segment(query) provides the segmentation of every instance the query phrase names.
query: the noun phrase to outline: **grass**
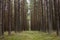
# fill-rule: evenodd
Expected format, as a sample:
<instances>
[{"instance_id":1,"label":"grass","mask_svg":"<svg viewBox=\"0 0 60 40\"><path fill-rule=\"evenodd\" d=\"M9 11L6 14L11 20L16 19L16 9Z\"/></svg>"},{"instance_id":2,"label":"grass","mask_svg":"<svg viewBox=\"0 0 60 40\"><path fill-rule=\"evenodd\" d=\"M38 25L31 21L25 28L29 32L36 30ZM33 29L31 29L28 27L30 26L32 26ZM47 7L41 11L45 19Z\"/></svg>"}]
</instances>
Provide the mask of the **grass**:
<instances>
[{"instance_id":1,"label":"grass","mask_svg":"<svg viewBox=\"0 0 60 40\"><path fill-rule=\"evenodd\" d=\"M24 31L20 33L15 33L13 32L9 37L6 32L5 34L4 37L4 40L60 40L60 38L58 37L54 34L55 35L51 34L50 35L47 33L35 31Z\"/></svg>"}]
</instances>

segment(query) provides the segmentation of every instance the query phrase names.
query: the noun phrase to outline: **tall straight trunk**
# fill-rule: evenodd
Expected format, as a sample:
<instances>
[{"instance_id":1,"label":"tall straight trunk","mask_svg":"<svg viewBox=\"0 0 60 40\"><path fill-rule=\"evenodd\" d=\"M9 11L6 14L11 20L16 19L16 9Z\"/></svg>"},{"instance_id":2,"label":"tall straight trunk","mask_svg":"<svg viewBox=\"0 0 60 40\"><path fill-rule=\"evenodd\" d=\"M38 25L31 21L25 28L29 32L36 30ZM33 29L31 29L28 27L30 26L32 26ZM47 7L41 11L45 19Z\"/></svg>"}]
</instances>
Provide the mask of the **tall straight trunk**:
<instances>
[{"instance_id":1,"label":"tall straight trunk","mask_svg":"<svg viewBox=\"0 0 60 40\"><path fill-rule=\"evenodd\" d=\"M55 13L56 15L57 27L57 35L59 35L59 0L57 0L55 5L56 5Z\"/></svg>"},{"instance_id":2,"label":"tall straight trunk","mask_svg":"<svg viewBox=\"0 0 60 40\"><path fill-rule=\"evenodd\" d=\"M14 20L15 32L21 31L20 30L20 0L14 0Z\"/></svg>"},{"instance_id":3,"label":"tall straight trunk","mask_svg":"<svg viewBox=\"0 0 60 40\"><path fill-rule=\"evenodd\" d=\"M27 13L26 4L26 0L24 0L24 27L25 25L24 29L25 28L24 30L28 30L27 18Z\"/></svg>"},{"instance_id":4,"label":"tall straight trunk","mask_svg":"<svg viewBox=\"0 0 60 40\"><path fill-rule=\"evenodd\" d=\"M42 6L43 10L42 8L43 14L42 12L43 17L42 20L43 18L42 24L43 22L43 31L46 32L46 27L47 29L46 24L46 13L47 15L46 8L46 0L42 0L42 4L44 4Z\"/></svg>"},{"instance_id":5,"label":"tall straight trunk","mask_svg":"<svg viewBox=\"0 0 60 40\"><path fill-rule=\"evenodd\" d=\"M53 31L54 20L55 22L53 15L55 15L54 12L54 0L51 0L50 3L50 8L51 18L50 16L51 20L51 31Z\"/></svg>"},{"instance_id":6,"label":"tall straight trunk","mask_svg":"<svg viewBox=\"0 0 60 40\"><path fill-rule=\"evenodd\" d=\"M32 25L32 30L38 30L39 28L37 25L37 9L36 0L34 0L33 6L34 4L33 12L31 16L33 18L31 19Z\"/></svg>"},{"instance_id":7,"label":"tall straight trunk","mask_svg":"<svg viewBox=\"0 0 60 40\"><path fill-rule=\"evenodd\" d=\"M11 33L12 21L12 5L11 1L13 0L8 0L8 32L9 36Z\"/></svg>"},{"instance_id":8,"label":"tall straight trunk","mask_svg":"<svg viewBox=\"0 0 60 40\"><path fill-rule=\"evenodd\" d=\"M21 0L21 29L23 30L27 30L28 29L27 26L27 16L26 13L27 15L25 7L26 2L25 4L26 0Z\"/></svg>"},{"instance_id":9,"label":"tall straight trunk","mask_svg":"<svg viewBox=\"0 0 60 40\"><path fill-rule=\"evenodd\" d=\"M51 6L50 3L51 0L47 0L47 14L48 20L47 18L48 24L48 32L51 33L52 26L51 17L50 6Z\"/></svg>"},{"instance_id":10,"label":"tall straight trunk","mask_svg":"<svg viewBox=\"0 0 60 40\"><path fill-rule=\"evenodd\" d=\"M24 30L24 6L23 1L25 0L21 0L21 30Z\"/></svg>"},{"instance_id":11,"label":"tall straight trunk","mask_svg":"<svg viewBox=\"0 0 60 40\"><path fill-rule=\"evenodd\" d=\"M34 9L32 9L33 8L34 8L34 0L33 1L33 3L32 0L31 1L32 3L33 4L32 7L31 10L32 10L31 13L31 30L35 30L33 29L34 27L34 12L33 14L34 10Z\"/></svg>"},{"instance_id":12,"label":"tall straight trunk","mask_svg":"<svg viewBox=\"0 0 60 40\"><path fill-rule=\"evenodd\" d=\"M20 31L20 0L18 0L18 29L19 27L18 31Z\"/></svg>"},{"instance_id":13,"label":"tall straight trunk","mask_svg":"<svg viewBox=\"0 0 60 40\"><path fill-rule=\"evenodd\" d=\"M34 18L33 14L34 8L33 10L34 6L34 0L29 1L32 3L30 3L31 5L31 30L33 30L34 24Z\"/></svg>"},{"instance_id":14,"label":"tall straight trunk","mask_svg":"<svg viewBox=\"0 0 60 40\"><path fill-rule=\"evenodd\" d=\"M25 7L25 0L23 0L22 5L23 3L23 30L25 30L25 22L26 24L25 19L25 9L24 11Z\"/></svg>"},{"instance_id":15,"label":"tall straight trunk","mask_svg":"<svg viewBox=\"0 0 60 40\"><path fill-rule=\"evenodd\" d=\"M37 5L36 0L34 0L34 14L33 12L34 16L33 14L34 18L34 30L38 30L37 21L37 7L36 3Z\"/></svg>"},{"instance_id":16,"label":"tall straight trunk","mask_svg":"<svg viewBox=\"0 0 60 40\"><path fill-rule=\"evenodd\" d=\"M15 33L17 29L16 28L16 9L17 11L16 7L17 9L16 4L16 0L14 0L14 21Z\"/></svg>"},{"instance_id":17,"label":"tall straight trunk","mask_svg":"<svg viewBox=\"0 0 60 40\"><path fill-rule=\"evenodd\" d=\"M60 5L59 2L60 4L59 0L58 0L58 4L57 11L58 12L57 15L57 35L60 35L60 28L59 21L60 23L59 16L60 16L59 13L60 15L59 11L60 13L59 6Z\"/></svg>"},{"instance_id":18,"label":"tall straight trunk","mask_svg":"<svg viewBox=\"0 0 60 40\"><path fill-rule=\"evenodd\" d=\"M27 7L26 3L26 0L24 0L23 4L24 2L24 27L25 25L24 30L28 30L27 18L27 10L26 5Z\"/></svg>"},{"instance_id":19,"label":"tall straight trunk","mask_svg":"<svg viewBox=\"0 0 60 40\"><path fill-rule=\"evenodd\" d=\"M54 4L54 0L52 0L52 7L53 5L52 9L53 13L52 11L53 15L52 13L53 17L52 18L53 24L52 22L53 30L57 29L56 28L55 24L56 26L55 21L55 11Z\"/></svg>"},{"instance_id":20,"label":"tall straight trunk","mask_svg":"<svg viewBox=\"0 0 60 40\"><path fill-rule=\"evenodd\" d=\"M46 22L45 27L45 32L47 32L47 31L48 27L47 29L48 25L48 18L47 13L48 15L47 10L47 0L45 0L45 22L46 20L45 24Z\"/></svg>"},{"instance_id":21,"label":"tall straight trunk","mask_svg":"<svg viewBox=\"0 0 60 40\"><path fill-rule=\"evenodd\" d=\"M60 0L59 1L58 6L59 10L58 8L59 12L59 15L58 13L59 19L59 27L60 25ZM59 28L60 30L60 27Z\"/></svg>"},{"instance_id":22,"label":"tall straight trunk","mask_svg":"<svg viewBox=\"0 0 60 40\"><path fill-rule=\"evenodd\" d=\"M11 31L14 31L15 26L14 28L14 0L12 0L11 2L12 4L11 5L12 15L12 19L11 17L12 21L11 20L12 23Z\"/></svg>"},{"instance_id":23,"label":"tall straight trunk","mask_svg":"<svg viewBox=\"0 0 60 40\"><path fill-rule=\"evenodd\" d=\"M8 2L9 1L5 0L5 7L4 11L5 9L4 16L5 14L4 19L5 22L4 23L4 31L7 31L8 29Z\"/></svg>"},{"instance_id":24,"label":"tall straight trunk","mask_svg":"<svg viewBox=\"0 0 60 40\"><path fill-rule=\"evenodd\" d=\"M52 7L53 9L52 5L53 7L52 2L52 0L49 0L49 6L50 4L49 8L50 16L49 26L50 24L49 31L52 32L52 26L53 28L52 23L52 18L53 12Z\"/></svg>"},{"instance_id":25,"label":"tall straight trunk","mask_svg":"<svg viewBox=\"0 0 60 40\"><path fill-rule=\"evenodd\" d=\"M43 0L41 0L41 4L42 8L41 6L42 10L41 21L41 30L44 31L43 26Z\"/></svg>"},{"instance_id":26,"label":"tall straight trunk","mask_svg":"<svg viewBox=\"0 0 60 40\"><path fill-rule=\"evenodd\" d=\"M0 0L0 36L2 36L2 0Z\"/></svg>"},{"instance_id":27,"label":"tall straight trunk","mask_svg":"<svg viewBox=\"0 0 60 40\"><path fill-rule=\"evenodd\" d=\"M4 31L5 23L5 7L6 3L5 2L7 1L3 0L2 3L2 35L4 35Z\"/></svg>"},{"instance_id":28,"label":"tall straight trunk","mask_svg":"<svg viewBox=\"0 0 60 40\"><path fill-rule=\"evenodd\" d=\"M49 32L49 20L51 19L48 17L48 13L50 17L50 13L49 13L49 0L47 0L47 17L48 17L47 20L48 21L48 32ZM48 18L49 18L49 19Z\"/></svg>"},{"instance_id":29,"label":"tall straight trunk","mask_svg":"<svg viewBox=\"0 0 60 40\"><path fill-rule=\"evenodd\" d=\"M56 13L57 25L57 35L59 35L60 34L59 31L60 33L59 24L59 0L57 0L57 2Z\"/></svg>"},{"instance_id":30,"label":"tall straight trunk","mask_svg":"<svg viewBox=\"0 0 60 40\"><path fill-rule=\"evenodd\" d=\"M43 23L42 27L42 31L46 31L44 30L45 26L44 24L46 23L44 23L45 19L45 10L44 9L45 5L45 1L43 0L42 1L42 25Z\"/></svg>"},{"instance_id":31,"label":"tall straight trunk","mask_svg":"<svg viewBox=\"0 0 60 40\"><path fill-rule=\"evenodd\" d=\"M41 4L41 0L38 0L38 24L39 30L41 30L41 26L42 24L41 23L42 14L42 10L41 6L42 8Z\"/></svg>"},{"instance_id":32,"label":"tall straight trunk","mask_svg":"<svg viewBox=\"0 0 60 40\"><path fill-rule=\"evenodd\" d=\"M24 0L21 0L21 30L24 30Z\"/></svg>"},{"instance_id":33,"label":"tall straight trunk","mask_svg":"<svg viewBox=\"0 0 60 40\"><path fill-rule=\"evenodd\" d=\"M48 28L49 30L48 26L49 28L48 24L49 26L48 21L48 4L47 0L46 1L46 21L47 31L48 33Z\"/></svg>"},{"instance_id":34,"label":"tall straight trunk","mask_svg":"<svg viewBox=\"0 0 60 40\"><path fill-rule=\"evenodd\" d=\"M55 8L54 6L55 10L55 17L56 23L55 21L56 25L56 28L57 32L56 32L58 36L59 34L59 12L58 7L59 9L58 5L59 7L59 0L54 0L54 4Z\"/></svg>"}]
</instances>

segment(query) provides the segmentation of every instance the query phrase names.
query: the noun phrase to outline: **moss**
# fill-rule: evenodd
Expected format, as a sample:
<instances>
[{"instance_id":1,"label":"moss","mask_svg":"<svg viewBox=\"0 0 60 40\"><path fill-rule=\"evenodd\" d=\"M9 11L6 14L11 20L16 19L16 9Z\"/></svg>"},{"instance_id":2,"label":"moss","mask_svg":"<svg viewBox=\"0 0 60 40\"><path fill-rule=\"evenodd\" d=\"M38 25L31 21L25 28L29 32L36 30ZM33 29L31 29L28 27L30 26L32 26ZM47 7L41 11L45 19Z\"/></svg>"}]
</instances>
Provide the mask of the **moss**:
<instances>
[{"instance_id":1,"label":"moss","mask_svg":"<svg viewBox=\"0 0 60 40\"><path fill-rule=\"evenodd\" d=\"M24 31L20 33L11 33L13 34L9 36L7 35L4 36L4 40L60 40L60 38L55 35L56 34L52 35L53 34L50 35L47 33L35 31ZM5 32L5 34L6 34L6 33Z\"/></svg>"}]
</instances>

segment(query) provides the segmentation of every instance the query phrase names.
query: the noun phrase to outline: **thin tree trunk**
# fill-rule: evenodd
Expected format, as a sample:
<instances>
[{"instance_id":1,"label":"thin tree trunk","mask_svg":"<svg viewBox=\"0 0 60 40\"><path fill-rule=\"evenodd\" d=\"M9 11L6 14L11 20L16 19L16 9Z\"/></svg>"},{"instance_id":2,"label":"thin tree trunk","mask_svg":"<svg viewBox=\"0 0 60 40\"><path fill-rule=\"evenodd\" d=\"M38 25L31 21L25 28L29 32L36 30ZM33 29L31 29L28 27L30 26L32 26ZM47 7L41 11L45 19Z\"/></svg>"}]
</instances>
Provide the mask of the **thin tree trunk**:
<instances>
[{"instance_id":1,"label":"thin tree trunk","mask_svg":"<svg viewBox=\"0 0 60 40\"><path fill-rule=\"evenodd\" d=\"M59 11L58 9L59 7L58 8L59 4L58 0L54 0L54 4L55 8L54 6L55 10L55 17L56 23L55 21L56 25L56 28L57 32L56 32L58 36L59 34L59 13L58 15Z\"/></svg>"},{"instance_id":2,"label":"thin tree trunk","mask_svg":"<svg viewBox=\"0 0 60 40\"><path fill-rule=\"evenodd\" d=\"M18 8L17 6L18 10L17 19L17 27L19 32L20 30L20 0L18 0Z\"/></svg>"},{"instance_id":3,"label":"thin tree trunk","mask_svg":"<svg viewBox=\"0 0 60 40\"><path fill-rule=\"evenodd\" d=\"M0 0L0 35L1 37L3 33L2 32L2 0Z\"/></svg>"},{"instance_id":4,"label":"thin tree trunk","mask_svg":"<svg viewBox=\"0 0 60 40\"><path fill-rule=\"evenodd\" d=\"M31 13L31 30L34 30L34 9L33 9L32 8L35 8L34 7L34 0L33 1L31 0L31 2L33 5L31 5L32 7L31 9L32 10Z\"/></svg>"},{"instance_id":5,"label":"thin tree trunk","mask_svg":"<svg viewBox=\"0 0 60 40\"><path fill-rule=\"evenodd\" d=\"M38 0L38 26L40 31L41 29L41 23L42 13L42 9L41 6L42 8L41 4L41 0Z\"/></svg>"},{"instance_id":6,"label":"thin tree trunk","mask_svg":"<svg viewBox=\"0 0 60 40\"><path fill-rule=\"evenodd\" d=\"M47 14L48 20L47 18L48 24L48 32L51 33L52 26L51 19L50 7L51 6L50 3L51 0L47 0Z\"/></svg>"},{"instance_id":7,"label":"thin tree trunk","mask_svg":"<svg viewBox=\"0 0 60 40\"><path fill-rule=\"evenodd\" d=\"M5 23L5 5L6 3L5 2L7 1L3 0L2 3L2 35L4 35L4 31Z\"/></svg>"},{"instance_id":8,"label":"thin tree trunk","mask_svg":"<svg viewBox=\"0 0 60 40\"><path fill-rule=\"evenodd\" d=\"M8 0L8 32L9 36L11 33L12 21L12 5L11 1L13 0Z\"/></svg>"},{"instance_id":9,"label":"thin tree trunk","mask_svg":"<svg viewBox=\"0 0 60 40\"><path fill-rule=\"evenodd\" d=\"M25 28L24 30L28 30L28 27L27 24L28 26L27 21L27 11L26 4L26 0L24 0L24 27L25 25L24 29Z\"/></svg>"},{"instance_id":10,"label":"thin tree trunk","mask_svg":"<svg viewBox=\"0 0 60 40\"><path fill-rule=\"evenodd\" d=\"M57 35L59 35L59 31L60 33L59 28L59 0L55 1L57 2L56 13L57 25Z\"/></svg>"},{"instance_id":11,"label":"thin tree trunk","mask_svg":"<svg viewBox=\"0 0 60 40\"><path fill-rule=\"evenodd\" d=\"M15 32L19 31L18 30L18 25L17 27L18 21L17 23L18 19L18 0L14 0L14 20Z\"/></svg>"},{"instance_id":12,"label":"thin tree trunk","mask_svg":"<svg viewBox=\"0 0 60 40\"><path fill-rule=\"evenodd\" d=\"M44 31L43 26L43 0L41 0L41 4L42 8L41 6L42 10L41 21L41 30Z\"/></svg>"},{"instance_id":13,"label":"thin tree trunk","mask_svg":"<svg viewBox=\"0 0 60 40\"><path fill-rule=\"evenodd\" d=\"M36 0L34 0L34 16L33 14L34 18L34 30L38 30L37 21L37 7L36 3L37 5Z\"/></svg>"},{"instance_id":14,"label":"thin tree trunk","mask_svg":"<svg viewBox=\"0 0 60 40\"><path fill-rule=\"evenodd\" d=\"M21 0L21 30L24 30L24 0Z\"/></svg>"}]
</instances>

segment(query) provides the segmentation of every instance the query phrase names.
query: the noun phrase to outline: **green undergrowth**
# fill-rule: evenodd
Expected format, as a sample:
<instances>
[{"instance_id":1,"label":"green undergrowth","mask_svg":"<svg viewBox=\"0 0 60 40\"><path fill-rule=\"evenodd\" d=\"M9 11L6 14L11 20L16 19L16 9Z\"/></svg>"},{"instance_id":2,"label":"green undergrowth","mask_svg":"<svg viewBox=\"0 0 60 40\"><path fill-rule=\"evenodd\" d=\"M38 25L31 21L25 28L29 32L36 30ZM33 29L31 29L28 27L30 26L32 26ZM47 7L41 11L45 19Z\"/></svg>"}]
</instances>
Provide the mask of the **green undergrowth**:
<instances>
[{"instance_id":1,"label":"green undergrowth","mask_svg":"<svg viewBox=\"0 0 60 40\"><path fill-rule=\"evenodd\" d=\"M4 36L4 40L60 40L60 38L54 34L50 34L42 32L34 31L22 31L24 32L17 33L11 32L13 33L9 36L7 35L7 31Z\"/></svg>"}]
</instances>

